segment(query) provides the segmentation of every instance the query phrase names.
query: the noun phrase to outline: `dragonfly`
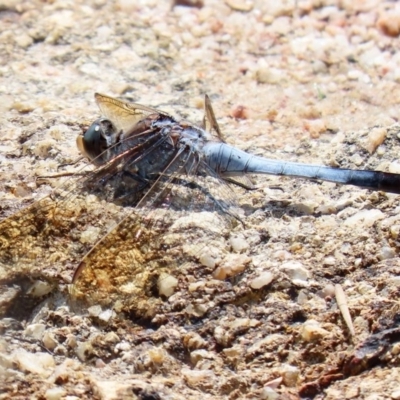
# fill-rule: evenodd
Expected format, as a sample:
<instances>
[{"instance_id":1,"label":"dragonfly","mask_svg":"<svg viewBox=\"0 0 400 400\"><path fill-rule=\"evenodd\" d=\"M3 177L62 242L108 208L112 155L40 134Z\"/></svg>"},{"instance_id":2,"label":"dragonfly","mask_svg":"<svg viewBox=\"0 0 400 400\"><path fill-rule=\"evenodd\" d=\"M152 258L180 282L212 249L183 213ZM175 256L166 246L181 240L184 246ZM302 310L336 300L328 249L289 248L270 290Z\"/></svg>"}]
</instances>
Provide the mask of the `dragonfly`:
<instances>
[{"instance_id":1,"label":"dragonfly","mask_svg":"<svg viewBox=\"0 0 400 400\"><path fill-rule=\"evenodd\" d=\"M90 162L46 197L0 222L0 288L11 291L10 298L25 298L32 290L31 282L38 278L58 287L62 282L68 287L69 301L84 309L92 304L139 317L151 318L161 309L166 299L189 284L189 271L198 276L210 272L213 266L204 267L198 261L205 252L215 255L217 262L225 251L223 241L242 221L232 185L247 189L251 188L248 174L271 174L334 182L400 194L400 175L378 171L344 169L270 159L250 154L227 144L216 119L209 96L205 95L205 109L202 127L180 120L160 110L96 93L95 98L102 114L77 141L78 149ZM0 313L8 315L18 302L11 300L0 308Z\"/></svg>"}]
</instances>

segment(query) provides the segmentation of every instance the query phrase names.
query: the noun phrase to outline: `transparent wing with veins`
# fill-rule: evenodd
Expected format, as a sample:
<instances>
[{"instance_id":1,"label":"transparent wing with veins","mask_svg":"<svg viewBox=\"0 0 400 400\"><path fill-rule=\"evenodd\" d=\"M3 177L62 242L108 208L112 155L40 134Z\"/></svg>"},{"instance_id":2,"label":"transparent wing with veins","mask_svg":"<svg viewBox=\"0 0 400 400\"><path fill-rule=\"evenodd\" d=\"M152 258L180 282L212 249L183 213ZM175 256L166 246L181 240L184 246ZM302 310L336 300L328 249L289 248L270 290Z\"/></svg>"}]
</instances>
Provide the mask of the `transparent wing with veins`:
<instances>
[{"instance_id":1,"label":"transparent wing with veins","mask_svg":"<svg viewBox=\"0 0 400 400\"><path fill-rule=\"evenodd\" d=\"M208 185L212 182L220 192L219 178L205 175L210 171L201 171L204 166L195 155L188 152L177 152L175 156L142 198L136 208L129 213L109 232L100 239L93 248L83 259L74 275L72 291L75 299L84 299L85 305L99 304L142 317L152 317L162 303L161 297L168 294L161 289L164 283L173 280L171 284L173 288L185 279L188 260L195 258L205 251L211 240L221 241L222 231L227 230L231 220L214 215L219 206L228 208L228 204L221 204L225 200L217 197L217 191L212 189L204 189L206 182L199 181L197 174L202 174Z\"/></svg>"},{"instance_id":2,"label":"transparent wing with veins","mask_svg":"<svg viewBox=\"0 0 400 400\"><path fill-rule=\"evenodd\" d=\"M218 141L225 142L225 139L221 131L215 116L211 103L211 101L208 95L206 93L205 98L205 111L203 121L203 128L211 134L217 142Z\"/></svg>"},{"instance_id":3,"label":"transparent wing with veins","mask_svg":"<svg viewBox=\"0 0 400 400\"><path fill-rule=\"evenodd\" d=\"M147 116L153 114L159 114L168 116L168 114L158 110L135 103L124 102L119 100L99 93L95 93L95 100L101 111L102 115L114 123L118 130L122 130L126 133L138 122Z\"/></svg>"},{"instance_id":4,"label":"transparent wing with veins","mask_svg":"<svg viewBox=\"0 0 400 400\"><path fill-rule=\"evenodd\" d=\"M163 282L169 282L172 276L178 276L180 284L186 280L185 270L188 259L194 261L212 240L216 246L222 246L223 234L233 220L229 217L220 217L234 206L234 198L230 190L203 162L200 155L190 147L174 147L172 141L165 140L157 129L140 130L142 120L157 111L147 107L129 104L100 95L95 96L107 118L116 118L118 128L134 132L111 147L113 157L92 172L92 165L86 166L48 196L0 223L0 285L17 285L26 290L26 280L37 278L59 283L74 275L71 293L78 304L99 304L140 316L152 316L170 293L162 288ZM164 158L166 162L162 169L139 182L137 167ZM159 116L169 118L168 114L157 112Z\"/></svg>"}]
</instances>

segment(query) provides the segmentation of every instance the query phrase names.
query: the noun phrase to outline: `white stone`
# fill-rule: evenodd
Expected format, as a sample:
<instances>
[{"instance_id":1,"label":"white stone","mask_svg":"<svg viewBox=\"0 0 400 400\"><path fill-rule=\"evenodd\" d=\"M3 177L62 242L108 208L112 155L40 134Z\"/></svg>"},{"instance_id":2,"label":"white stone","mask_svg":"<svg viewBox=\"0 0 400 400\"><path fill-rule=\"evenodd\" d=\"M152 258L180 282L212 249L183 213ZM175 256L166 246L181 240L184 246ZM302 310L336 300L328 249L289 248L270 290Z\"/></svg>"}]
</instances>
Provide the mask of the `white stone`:
<instances>
[{"instance_id":1,"label":"white stone","mask_svg":"<svg viewBox=\"0 0 400 400\"><path fill-rule=\"evenodd\" d=\"M44 396L46 400L59 400L65 396L66 392L63 388L59 387L55 387L47 390L46 391Z\"/></svg>"},{"instance_id":2,"label":"white stone","mask_svg":"<svg viewBox=\"0 0 400 400\"><path fill-rule=\"evenodd\" d=\"M28 294L35 297L41 297L46 295L51 292L52 288L52 286L47 282L42 281L38 280L28 289L27 294Z\"/></svg>"},{"instance_id":3,"label":"white stone","mask_svg":"<svg viewBox=\"0 0 400 400\"><path fill-rule=\"evenodd\" d=\"M98 318L102 321L108 323L114 316L115 318L116 313L111 309L107 309L103 311L98 315Z\"/></svg>"},{"instance_id":4,"label":"white stone","mask_svg":"<svg viewBox=\"0 0 400 400\"><path fill-rule=\"evenodd\" d=\"M190 358L193 365L197 365L196 364L204 359L214 359L215 357L213 353L203 349L198 349L200 350L195 350L190 353Z\"/></svg>"},{"instance_id":5,"label":"white stone","mask_svg":"<svg viewBox=\"0 0 400 400\"><path fill-rule=\"evenodd\" d=\"M120 342L120 339L118 335L114 332L108 332L104 338L104 342L114 344Z\"/></svg>"},{"instance_id":6,"label":"white stone","mask_svg":"<svg viewBox=\"0 0 400 400\"><path fill-rule=\"evenodd\" d=\"M300 262L290 261L292 262L283 263L282 268L284 271L292 281L292 282L296 284L298 283L302 284L307 283L307 282L310 277L310 273Z\"/></svg>"},{"instance_id":7,"label":"white stone","mask_svg":"<svg viewBox=\"0 0 400 400\"><path fill-rule=\"evenodd\" d=\"M54 350L58 344L58 343L55 339L53 334L49 332L45 332L42 340L44 346L49 350Z\"/></svg>"},{"instance_id":8,"label":"white stone","mask_svg":"<svg viewBox=\"0 0 400 400\"><path fill-rule=\"evenodd\" d=\"M348 78L351 80L359 80L363 74L361 71L357 70L350 70L347 74Z\"/></svg>"},{"instance_id":9,"label":"white stone","mask_svg":"<svg viewBox=\"0 0 400 400\"><path fill-rule=\"evenodd\" d=\"M93 385L94 391L97 396L103 400L116 400L128 398L132 398L132 385L128 382L120 382L108 380L102 380L92 379L91 381Z\"/></svg>"},{"instance_id":10,"label":"white stone","mask_svg":"<svg viewBox=\"0 0 400 400\"><path fill-rule=\"evenodd\" d=\"M248 256L241 254L229 254L222 260L219 267L214 271L213 275L214 279L223 280L229 277L235 276L245 270L246 266L252 260Z\"/></svg>"},{"instance_id":11,"label":"white stone","mask_svg":"<svg viewBox=\"0 0 400 400\"><path fill-rule=\"evenodd\" d=\"M255 77L257 82L260 83L277 84L281 83L284 77L283 71L279 69L268 67L270 66L261 66L256 70Z\"/></svg>"},{"instance_id":12,"label":"white stone","mask_svg":"<svg viewBox=\"0 0 400 400\"><path fill-rule=\"evenodd\" d=\"M246 241L246 240L240 237L231 237L230 240L230 244L232 248L233 251L237 253L241 253L245 251L249 248L249 244Z\"/></svg>"},{"instance_id":13,"label":"white stone","mask_svg":"<svg viewBox=\"0 0 400 400\"><path fill-rule=\"evenodd\" d=\"M303 339L304 340L308 342L320 339L328 335L329 333L327 330L323 329L317 321L311 319L306 321L303 325L301 329L301 335Z\"/></svg>"},{"instance_id":14,"label":"white stone","mask_svg":"<svg viewBox=\"0 0 400 400\"><path fill-rule=\"evenodd\" d=\"M391 173L395 173L400 174L400 163L395 161L394 161L389 164L388 171Z\"/></svg>"},{"instance_id":15,"label":"white stone","mask_svg":"<svg viewBox=\"0 0 400 400\"><path fill-rule=\"evenodd\" d=\"M12 354L14 361L17 365L20 370L32 373L41 376L42 378L46 378L50 376L53 371L55 367L55 362L53 356L48 353L40 352L35 353L31 353L23 349L17 349Z\"/></svg>"},{"instance_id":16,"label":"white stone","mask_svg":"<svg viewBox=\"0 0 400 400\"><path fill-rule=\"evenodd\" d=\"M369 210L363 210L346 219L344 225L351 227L355 227L360 228L361 226L370 227L377 221L384 218L383 212L377 209L371 209Z\"/></svg>"},{"instance_id":17,"label":"white stone","mask_svg":"<svg viewBox=\"0 0 400 400\"><path fill-rule=\"evenodd\" d=\"M392 400L400 400L400 388L396 390L391 393L391 395L390 395Z\"/></svg>"},{"instance_id":18,"label":"white stone","mask_svg":"<svg viewBox=\"0 0 400 400\"><path fill-rule=\"evenodd\" d=\"M258 277L254 278L249 284L252 289L259 289L266 286L270 284L274 278L274 276L271 272L267 271L261 273Z\"/></svg>"},{"instance_id":19,"label":"white stone","mask_svg":"<svg viewBox=\"0 0 400 400\"><path fill-rule=\"evenodd\" d=\"M178 279L168 274L161 274L158 281L158 286L159 294L166 297L170 297L175 291L176 287L177 287L179 282Z\"/></svg>"},{"instance_id":20,"label":"white stone","mask_svg":"<svg viewBox=\"0 0 400 400\"><path fill-rule=\"evenodd\" d=\"M191 386L195 387L199 385L201 383L205 381L209 381L210 386L215 378L215 375L213 371L209 370L193 370L185 368L181 370L181 373L188 385Z\"/></svg>"},{"instance_id":21,"label":"white stone","mask_svg":"<svg viewBox=\"0 0 400 400\"><path fill-rule=\"evenodd\" d=\"M202 265L208 268L215 268L216 263L216 259L211 255L209 254L205 254L201 256L200 256L199 260Z\"/></svg>"},{"instance_id":22,"label":"white stone","mask_svg":"<svg viewBox=\"0 0 400 400\"><path fill-rule=\"evenodd\" d=\"M24 332L25 334L26 335L38 340L41 340L43 336L46 327L44 324L38 323L36 324L31 324L27 326Z\"/></svg>"},{"instance_id":23,"label":"white stone","mask_svg":"<svg viewBox=\"0 0 400 400\"><path fill-rule=\"evenodd\" d=\"M288 364L284 364L278 369L280 369L280 373L282 377L284 385L288 387L292 387L296 386L300 372L298 368L294 366Z\"/></svg>"},{"instance_id":24,"label":"white stone","mask_svg":"<svg viewBox=\"0 0 400 400\"><path fill-rule=\"evenodd\" d=\"M91 317L97 317L101 314L102 310L101 306L100 305L96 305L88 308L88 312Z\"/></svg>"},{"instance_id":25,"label":"white stone","mask_svg":"<svg viewBox=\"0 0 400 400\"><path fill-rule=\"evenodd\" d=\"M280 396L276 391L269 387L264 387L261 392L260 395L260 399L267 400L275 400L279 399Z\"/></svg>"},{"instance_id":26,"label":"white stone","mask_svg":"<svg viewBox=\"0 0 400 400\"><path fill-rule=\"evenodd\" d=\"M250 0L225 0L225 3L234 10L243 12L247 12L252 10L254 6L254 2Z\"/></svg>"},{"instance_id":27,"label":"white stone","mask_svg":"<svg viewBox=\"0 0 400 400\"><path fill-rule=\"evenodd\" d=\"M75 352L80 361L82 361L82 362L86 360L88 353L88 352L91 348L91 345L87 342L81 342L76 346L75 351Z\"/></svg>"}]
</instances>

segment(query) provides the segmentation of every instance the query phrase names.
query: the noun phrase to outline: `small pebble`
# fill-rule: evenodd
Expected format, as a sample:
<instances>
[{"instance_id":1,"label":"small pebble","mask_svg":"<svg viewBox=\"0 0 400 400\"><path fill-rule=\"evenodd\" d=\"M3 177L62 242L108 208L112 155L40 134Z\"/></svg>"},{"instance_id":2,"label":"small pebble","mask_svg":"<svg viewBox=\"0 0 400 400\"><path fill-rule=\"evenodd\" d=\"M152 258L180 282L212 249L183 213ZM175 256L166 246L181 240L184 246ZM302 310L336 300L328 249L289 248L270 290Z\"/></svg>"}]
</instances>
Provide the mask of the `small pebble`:
<instances>
[{"instance_id":1,"label":"small pebble","mask_svg":"<svg viewBox=\"0 0 400 400\"><path fill-rule=\"evenodd\" d=\"M209 254L203 254L200 258L199 260L202 265L208 268L215 268L216 263L217 261L214 257Z\"/></svg>"},{"instance_id":2,"label":"small pebble","mask_svg":"<svg viewBox=\"0 0 400 400\"><path fill-rule=\"evenodd\" d=\"M274 278L274 275L270 272L267 271L262 273L257 277L250 281L250 284L249 284L251 288L256 290L266 286L270 284Z\"/></svg>"},{"instance_id":3,"label":"small pebble","mask_svg":"<svg viewBox=\"0 0 400 400\"><path fill-rule=\"evenodd\" d=\"M327 330L323 329L317 321L313 320L307 320L303 325L301 331L301 335L303 339L307 342L318 340L328 335L329 333Z\"/></svg>"},{"instance_id":4,"label":"small pebble","mask_svg":"<svg viewBox=\"0 0 400 400\"><path fill-rule=\"evenodd\" d=\"M17 101L13 103L11 108L17 111L22 114L26 114L29 113L34 110L37 106L33 101L27 102L21 102Z\"/></svg>"},{"instance_id":5,"label":"small pebble","mask_svg":"<svg viewBox=\"0 0 400 400\"><path fill-rule=\"evenodd\" d=\"M102 309L100 305L96 305L88 308L88 312L91 317L98 317L102 311Z\"/></svg>"},{"instance_id":6,"label":"small pebble","mask_svg":"<svg viewBox=\"0 0 400 400\"><path fill-rule=\"evenodd\" d=\"M391 393L391 395L390 395L392 400L400 400L400 388L396 390Z\"/></svg>"},{"instance_id":7,"label":"small pebble","mask_svg":"<svg viewBox=\"0 0 400 400\"><path fill-rule=\"evenodd\" d=\"M299 375L300 372L298 368L294 366L286 364L283 364L280 368L279 366L280 373L283 380L284 385L288 387L295 387L297 383Z\"/></svg>"},{"instance_id":8,"label":"small pebble","mask_svg":"<svg viewBox=\"0 0 400 400\"><path fill-rule=\"evenodd\" d=\"M358 80L362 77L363 73L361 71L357 70L350 70L349 72L348 70L347 76L349 80Z\"/></svg>"},{"instance_id":9,"label":"small pebble","mask_svg":"<svg viewBox=\"0 0 400 400\"><path fill-rule=\"evenodd\" d=\"M387 129L383 128L373 128L369 134L368 135L367 140L364 145L364 146L369 153L372 154L375 152L378 147L382 144L386 137L387 133Z\"/></svg>"},{"instance_id":10,"label":"small pebble","mask_svg":"<svg viewBox=\"0 0 400 400\"><path fill-rule=\"evenodd\" d=\"M303 124L305 130L309 132L311 138L319 138L321 134L325 132L327 129L326 125L324 121L320 119L316 119L316 120L309 121L305 121Z\"/></svg>"},{"instance_id":11,"label":"small pebble","mask_svg":"<svg viewBox=\"0 0 400 400\"><path fill-rule=\"evenodd\" d=\"M326 284L322 289L320 293L320 294L323 298L330 297L334 297L335 295L335 286L332 284Z\"/></svg>"},{"instance_id":12,"label":"small pebble","mask_svg":"<svg viewBox=\"0 0 400 400\"><path fill-rule=\"evenodd\" d=\"M189 332L183 337L183 342L186 347L190 349L199 349L205 347L207 343L198 333L194 332Z\"/></svg>"},{"instance_id":13,"label":"small pebble","mask_svg":"<svg viewBox=\"0 0 400 400\"><path fill-rule=\"evenodd\" d=\"M90 383L91 387L97 398L104 400L114 400L134 398L132 395L132 384L123 380L122 381L102 379L95 379L93 376ZM81 400L83 396L75 399L77 400ZM66 399L67 400L76 400L74 399Z\"/></svg>"},{"instance_id":14,"label":"small pebble","mask_svg":"<svg viewBox=\"0 0 400 400\"><path fill-rule=\"evenodd\" d=\"M200 317L204 315L207 312L208 308L206 305L202 304L189 304L185 309L186 313L192 315L196 317Z\"/></svg>"},{"instance_id":15,"label":"small pebble","mask_svg":"<svg viewBox=\"0 0 400 400\"><path fill-rule=\"evenodd\" d=\"M389 14L385 14L380 17L377 22L377 26L380 31L385 35L391 37L398 37L400 34L400 14L398 13L393 13Z\"/></svg>"},{"instance_id":16,"label":"small pebble","mask_svg":"<svg viewBox=\"0 0 400 400\"><path fill-rule=\"evenodd\" d=\"M261 392L259 398L265 400L278 400L280 397L279 393L278 393L273 389L269 387L264 387Z\"/></svg>"},{"instance_id":17,"label":"small pebble","mask_svg":"<svg viewBox=\"0 0 400 400\"><path fill-rule=\"evenodd\" d=\"M396 253L391 247L387 246L383 246L380 250L378 256L379 259L381 260L385 260L394 258L396 255Z\"/></svg>"},{"instance_id":18,"label":"small pebble","mask_svg":"<svg viewBox=\"0 0 400 400\"><path fill-rule=\"evenodd\" d=\"M310 277L310 273L300 262L296 262L292 261L294 262L289 262L282 264L282 268L292 281L294 283L299 283L303 284L307 282Z\"/></svg>"},{"instance_id":19,"label":"small pebble","mask_svg":"<svg viewBox=\"0 0 400 400\"><path fill-rule=\"evenodd\" d=\"M46 295L51 292L52 288L53 289L51 285L47 282L42 281L38 280L28 289L27 294L28 294L35 297L41 297Z\"/></svg>"},{"instance_id":20,"label":"small pebble","mask_svg":"<svg viewBox=\"0 0 400 400\"><path fill-rule=\"evenodd\" d=\"M31 353L22 349L15 350L12 354L13 360L20 370L32 373L33 374L38 375L43 378L49 377L52 373L54 369L55 365L55 361L52 355L48 353L41 352Z\"/></svg>"},{"instance_id":21,"label":"small pebble","mask_svg":"<svg viewBox=\"0 0 400 400\"><path fill-rule=\"evenodd\" d=\"M106 343L113 344L120 342L120 339L118 335L114 332L108 332L104 338L104 340Z\"/></svg>"},{"instance_id":22,"label":"small pebble","mask_svg":"<svg viewBox=\"0 0 400 400\"><path fill-rule=\"evenodd\" d=\"M115 346L115 349L119 351L126 352L130 350L131 350L132 345L131 347L130 343L124 341L119 343Z\"/></svg>"},{"instance_id":23,"label":"small pebble","mask_svg":"<svg viewBox=\"0 0 400 400\"><path fill-rule=\"evenodd\" d=\"M254 6L254 2L251 0L225 0L225 4L226 4L235 11L248 12L252 10Z\"/></svg>"},{"instance_id":24,"label":"small pebble","mask_svg":"<svg viewBox=\"0 0 400 400\"><path fill-rule=\"evenodd\" d=\"M231 237L230 240L230 244L232 248L232 250L236 253L241 253L245 251L249 248L249 245L246 240L240 237Z\"/></svg>"},{"instance_id":25,"label":"small pebble","mask_svg":"<svg viewBox=\"0 0 400 400\"><path fill-rule=\"evenodd\" d=\"M97 227L89 227L89 228L83 231L82 232L79 239L81 243L86 244L90 244L94 243L97 239L101 231L101 229Z\"/></svg>"},{"instance_id":26,"label":"small pebble","mask_svg":"<svg viewBox=\"0 0 400 400\"><path fill-rule=\"evenodd\" d=\"M239 274L245 270L246 266L250 263L251 259L247 256L242 254L229 254L222 260L220 266L213 272L213 276L215 279L222 280L226 279L226 278L235 276Z\"/></svg>"},{"instance_id":27,"label":"small pebble","mask_svg":"<svg viewBox=\"0 0 400 400\"><path fill-rule=\"evenodd\" d=\"M170 297L175 291L176 287L177 287L179 282L178 279L168 274L164 273L162 274L161 274L158 280L158 289L159 293L161 296Z\"/></svg>"},{"instance_id":28,"label":"small pebble","mask_svg":"<svg viewBox=\"0 0 400 400\"><path fill-rule=\"evenodd\" d=\"M230 113L231 116L236 119L248 119L249 116L248 111L246 107L241 105L240 105L233 107Z\"/></svg>"},{"instance_id":29,"label":"small pebble","mask_svg":"<svg viewBox=\"0 0 400 400\"><path fill-rule=\"evenodd\" d=\"M25 335L29 336L35 339L40 340L42 339L46 326L44 324L38 323L36 324L32 324L27 326L25 330Z\"/></svg>"},{"instance_id":30,"label":"small pebble","mask_svg":"<svg viewBox=\"0 0 400 400\"><path fill-rule=\"evenodd\" d=\"M154 364L156 364L160 365L164 363L167 357L167 353L163 348L159 347L154 347L150 349L149 349L147 353L149 357Z\"/></svg>"},{"instance_id":31,"label":"small pebble","mask_svg":"<svg viewBox=\"0 0 400 400\"><path fill-rule=\"evenodd\" d=\"M301 290L298 295L297 300L298 304L302 305L307 303L308 299L308 297L304 290Z\"/></svg>"},{"instance_id":32,"label":"small pebble","mask_svg":"<svg viewBox=\"0 0 400 400\"><path fill-rule=\"evenodd\" d=\"M44 346L49 350L53 351L56 347L58 344L58 343L55 339L53 334L49 332L45 332L42 340Z\"/></svg>"},{"instance_id":33,"label":"small pebble","mask_svg":"<svg viewBox=\"0 0 400 400\"><path fill-rule=\"evenodd\" d=\"M323 261L323 265L328 266L334 266L337 262L335 258L336 257L331 256L327 256L329 257L325 257Z\"/></svg>"},{"instance_id":34,"label":"small pebble","mask_svg":"<svg viewBox=\"0 0 400 400\"><path fill-rule=\"evenodd\" d=\"M199 349L201 350L195 350L190 353L190 359L192 363L194 366L198 363L204 359L211 359L215 358L215 355L213 353L203 349Z\"/></svg>"},{"instance_id":35,"label":"small pebble","mask_svg":"<svg viewBox=\"0 0 400 400\"><path fill-rule=\"evenodd\" d=\"M365 227L370 227L376 222L384 218L385 216L381 210L375 209L368 210L364 210L360 211L348 218L344 221L344 225L350 227L354 227L358 228Z\"/></svg>"},{"instance_id":36,"label":"small pebble","mask_svg":"<svg viewBox=\"0 0 400 400\"><path fill-rule=\"evenodd\" d=\"M181 373L184 379L189 386L192 387L196 388L197 387L205 381L207 381L212 387L213 383L213 382L216 377L213 371L209 370L199 370L183 369L182 368Z\"/></svg>"},{"instance_id":37,"label":"small pebble","mask_svg":"<svg viewBox=\"0 0 400 400\"><path fill-rule=\"evenodd\" d=\"M282 71L277 69L266 66L265 67L263 66L264 67L259 67L256 71L255 77L257 82L259 83L274 84L280 84L283 79L284 75Z\"/></svg>"},{"instance_id":38,"label":"small pebble","mask_svg":"<svg viewBox=\"0 0 400 400\"><path fill-rule=\"evenodd\" d=\"M103 311L98 315L99 320L104 321L102 322L107 323L116 315L115 313L112 309L108 309Z\"/></svg>"},{"instance_id":39,"label":"small pebble","mask_svg":"<svg viewBox=\"0 0 400 400\"><path fill-rule=\"evenodd\" d=\"M91 344L87 342L81 342L76 346L75 351L75 353L79 359L80 361L84 362L88 356L89 355L90 355L92 348Z\"/></svg>"},{"instance_id":40,"label":"small pebble","mask_svg":"<svg viewBox=\"0 0 400 400\"><path fill-rule=\"evenodd\" d=\"M21 34L16 36L15 39L16 44L20 47L24 49L26 49L27 48L33 44L33 38L27 34L23 33Z\"/></svg>"},{"instance_id":41,"label":"small pebble","mask_svg":"<svg viewBox=\"0 0 400 400\"><path fill-rule=\"evenodd\" d=\"M389 172L392 173L400 174L400 163L395 161L394 161L390 163L388 169Z\"/></svg>"},{"instance_id":42,"label":"small pebble","mask_svg":"<svg viewBox=\"0 0 400 400\"><path fill-rule=\"evenodd\" d=\"M102 359L98 358L99 359L96 359L95 363L95 367L98 368L103 368L107 365L106 364Z\"/></svg>"},{"instance_id":43,"label":"small pebble","mask_svg":"<svg viewBox=\"0 0 400 400\"><path fill-rule=\"evenodd\" d=\"M65 396L66 392L62 387L56 387L48 389L47 389L44 395L45 399L48 400L59 400L63 398Z\"/></svg>"}]
</instances>

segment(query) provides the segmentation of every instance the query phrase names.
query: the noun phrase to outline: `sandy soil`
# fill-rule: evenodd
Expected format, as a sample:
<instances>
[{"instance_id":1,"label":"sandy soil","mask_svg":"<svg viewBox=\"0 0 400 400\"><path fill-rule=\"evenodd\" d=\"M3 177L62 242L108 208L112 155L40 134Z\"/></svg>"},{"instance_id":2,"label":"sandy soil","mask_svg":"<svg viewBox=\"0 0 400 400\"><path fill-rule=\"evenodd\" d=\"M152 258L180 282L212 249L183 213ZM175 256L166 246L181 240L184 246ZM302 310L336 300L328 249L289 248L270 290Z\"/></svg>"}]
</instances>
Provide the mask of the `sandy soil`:
<instances>
[{"instance_id":1,"label":"sandy soil","mask_svg":"<svg viewBox=\"0 0 400 400\"><path fill-rule=\"evenodd\" d=\"M43 252L31 265L13 262L25 275L25 281L3 277L0 292L0 399L254 399L400 399L399 288L400 263L398 258L400 223L398 196L332 184L277 177L255 177L256 190L238 194L245 221L213 245L223 249L225 264L237 272L225 281L209 267L199 273L200 267L185 270L176 293L168 300L162 300L165 312L141 318L134 313L114 316L108 310L95 308L75 310L69 306L66 285L71 279L75 260L71 254L70 268L54 272L56 260ZM205 0L203 8L175 6L163 1L28 1L0 0L0 216L4 219L52 191L58 180L39 185L35 177L57 173L58 165L73 162L79 155L74 138L99 115L93 96L96 91L157 108L199 124L202 119L204 93L211 97L218 121L229 143L249 152L273 158L351 168L381 170L400 173L400 128L398 117L400 94L399 52L400 10L396 2L374 0L232 1ZM56 286L45 286L36 298L17 296L21 289L49 278L48 270L59 279ZM354 327L353 335L338 308L337 285L342 285ZM41 251L68 253L74 246L73 234L68 231L60 249L42 246ZM16 228L26 214L26 210L15 216Z\"/></svg>"}]
</instances>

